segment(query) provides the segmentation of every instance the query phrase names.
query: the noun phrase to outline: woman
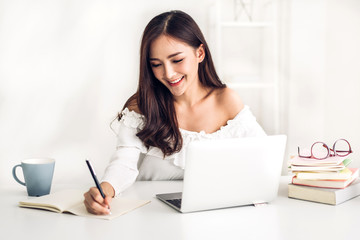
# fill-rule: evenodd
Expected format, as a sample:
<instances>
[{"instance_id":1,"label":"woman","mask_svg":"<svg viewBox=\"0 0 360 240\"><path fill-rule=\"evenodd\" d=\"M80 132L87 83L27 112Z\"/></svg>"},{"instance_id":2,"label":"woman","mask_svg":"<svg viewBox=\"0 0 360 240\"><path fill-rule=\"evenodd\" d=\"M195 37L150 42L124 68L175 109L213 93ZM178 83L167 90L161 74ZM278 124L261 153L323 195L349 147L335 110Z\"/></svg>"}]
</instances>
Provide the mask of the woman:
<instances>
[{"instance_id":1,"label":"woman","mask_svg":"<svg viewBox=\"0 0 360 240\"><path fill-rule=\"evenodd\" d=\"M221 82L216 73L208 46L199 28L193 19L185 13L180 11L171 11L158 15L150 21L144 31L141 45L140 58L140 72L138 90L126 103L122 112L119 116L119 125L117 150L107 168L101 185L106 195L104 200L96 188L92 188L86 193L84 202L88 211L95 214L108 214L111 198L126 189L136 180L158 180L183 179L185 146L191 141L203 139L211 139L256 136L266 135L247 106L244 106L238 95Z\"/></svg>"}]
</instances>

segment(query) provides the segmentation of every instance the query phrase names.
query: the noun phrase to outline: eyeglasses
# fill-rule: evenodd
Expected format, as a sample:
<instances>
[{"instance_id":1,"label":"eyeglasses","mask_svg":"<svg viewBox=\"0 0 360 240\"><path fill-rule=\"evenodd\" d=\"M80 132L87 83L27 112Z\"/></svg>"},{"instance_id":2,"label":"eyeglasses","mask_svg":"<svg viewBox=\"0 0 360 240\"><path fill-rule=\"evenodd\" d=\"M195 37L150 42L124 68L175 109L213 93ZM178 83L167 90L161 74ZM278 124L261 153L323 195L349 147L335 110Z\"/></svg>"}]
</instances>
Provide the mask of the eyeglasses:
<instances>
[{"instance_id":1,"label":"eyeglasses","mask_svg":"<svg viewBox=\"0 0 360 240\"><path fill-rule=\"evenodd\" d=\"M316 142L312 145L310 154L308 154L300 153L300 149L298 146L298 156L304 158L312 158L320 160L326 159L327 157L338 156L343 157L348 155L352 152L350 144L347 140L343 139L339 139L334 143L332 148L329 148L325 143L321 142Z\"/></svg>"}]
</instances>

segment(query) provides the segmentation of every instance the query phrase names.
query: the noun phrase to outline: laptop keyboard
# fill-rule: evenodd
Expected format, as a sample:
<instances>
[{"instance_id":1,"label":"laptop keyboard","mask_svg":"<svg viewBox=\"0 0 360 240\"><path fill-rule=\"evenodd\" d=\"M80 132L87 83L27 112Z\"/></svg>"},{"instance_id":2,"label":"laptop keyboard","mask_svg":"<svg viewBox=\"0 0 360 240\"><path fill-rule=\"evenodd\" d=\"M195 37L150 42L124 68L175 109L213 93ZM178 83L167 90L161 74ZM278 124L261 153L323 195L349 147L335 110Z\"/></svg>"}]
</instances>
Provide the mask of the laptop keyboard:
<instances>
[{"instance_id":1,"label":"laptop keyboard","mask_svg":"<svg viewBox=\"0 0 360 240\"><path fill-rule=\"evenodd\" d=\"M166 201L180 209L181 207L181 200L183 199L169 199L171 200L166 200Z\"/></svg>"}]
</instances>

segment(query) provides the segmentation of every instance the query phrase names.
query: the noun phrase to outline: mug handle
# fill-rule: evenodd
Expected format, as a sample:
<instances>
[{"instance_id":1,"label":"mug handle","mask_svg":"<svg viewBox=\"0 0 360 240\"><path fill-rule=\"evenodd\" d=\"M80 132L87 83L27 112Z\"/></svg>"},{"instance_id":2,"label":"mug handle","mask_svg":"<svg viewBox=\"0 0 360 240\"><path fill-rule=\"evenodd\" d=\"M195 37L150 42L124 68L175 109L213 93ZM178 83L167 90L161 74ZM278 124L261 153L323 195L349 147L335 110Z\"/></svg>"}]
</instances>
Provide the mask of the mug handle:
<instances>
[{"instance_id":1,"label":"mug handle","mask_svg":"<svg viewBox=\"0 0 360 240\"><path fill-rule=\"evenodd\" d=\"M21 164L17 164L19 165L15 165L12 170L12 174L15 180L20 184L26 186L26 184L20 180L19 179L16 174L16 168L18 167L22 167Z\"/></svg>"}]
</instances>

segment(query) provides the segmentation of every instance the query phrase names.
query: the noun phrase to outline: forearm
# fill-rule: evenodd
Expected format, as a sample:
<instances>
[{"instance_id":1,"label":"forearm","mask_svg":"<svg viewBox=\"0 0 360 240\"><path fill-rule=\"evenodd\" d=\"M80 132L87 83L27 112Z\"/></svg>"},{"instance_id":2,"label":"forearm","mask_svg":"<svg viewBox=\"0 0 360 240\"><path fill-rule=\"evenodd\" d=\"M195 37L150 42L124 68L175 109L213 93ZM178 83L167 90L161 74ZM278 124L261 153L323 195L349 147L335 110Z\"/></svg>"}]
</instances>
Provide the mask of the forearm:
<instances>
[{"instance_id":1,"label":"forearm","mask_svg":"<svg viewBox=\"0 0 360 240\"><path fill-rule=\"evenodd\" d=\"M135 181L138 174L137 163L139 159L140 154L140 150L136 148L132 147L120 147L112 157L110 164L106 168L104 175L101 182L106 182L111 185L114 191L114 195L116 196L128 187Z\"/></svg>"}]
</instances>

